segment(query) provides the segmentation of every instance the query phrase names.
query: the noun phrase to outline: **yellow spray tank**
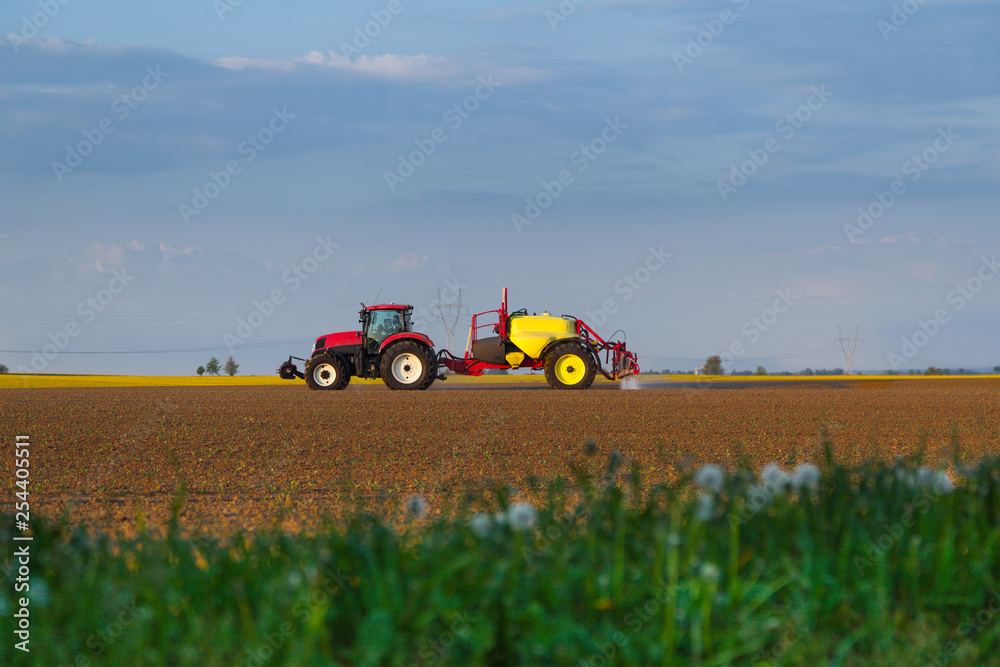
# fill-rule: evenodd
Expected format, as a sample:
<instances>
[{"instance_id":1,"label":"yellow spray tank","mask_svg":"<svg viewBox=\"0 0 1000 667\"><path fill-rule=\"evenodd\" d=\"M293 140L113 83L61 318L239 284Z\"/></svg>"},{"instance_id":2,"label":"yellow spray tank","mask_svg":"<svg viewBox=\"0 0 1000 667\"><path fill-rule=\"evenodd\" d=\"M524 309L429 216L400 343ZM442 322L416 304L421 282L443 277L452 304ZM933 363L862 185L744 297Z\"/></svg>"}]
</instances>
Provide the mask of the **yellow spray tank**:
<instances>
[{"instance_id":1,"label":"yellow spray tank","mask_svg":"<svg viewBox=\"0 0 1000 667\"><path fill-rule=\"evenodd\" d=\"M531 316L516 313L509 316L509 340L527 356L533 358L539 358L544 347L550 343L557 340L580 339L580 335L576 333L576 322L575 318L553 316L546 312L539 316Z\"/></svg>"}]
</instances>

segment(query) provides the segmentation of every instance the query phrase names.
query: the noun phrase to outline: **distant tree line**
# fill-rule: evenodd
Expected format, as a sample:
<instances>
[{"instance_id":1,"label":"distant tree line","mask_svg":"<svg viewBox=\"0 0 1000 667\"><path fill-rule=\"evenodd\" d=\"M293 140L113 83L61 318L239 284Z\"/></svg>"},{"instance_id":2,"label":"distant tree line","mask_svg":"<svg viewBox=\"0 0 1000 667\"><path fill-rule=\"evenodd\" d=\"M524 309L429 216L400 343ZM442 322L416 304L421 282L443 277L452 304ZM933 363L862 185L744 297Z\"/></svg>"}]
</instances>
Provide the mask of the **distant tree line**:
<instances>
[{"instance_id":1,"label":"distant tree line","mask_svg":"<svg viewBox=\"0 0 1000 667\"><path fill-rule=\"evenodd\" d=\"M199 366L195 371L200 377L207 373L210 376L219 376L221 371L230 376L234 376L238 373L239 366L231 355L227 360L224 365L221 365L218 359L214 356L203 366Z\"/></svg>"},{"instance_id":2,"label":"distant tree line","mask_svg":"<svg viewBox=\"0 0 1000 667\"><path fill-rule=\"evenodd\" d=\"M707 358L703 366L695 370L673 370L669 369L657 370L651 369L642 371L641 375L689 375L693 373L702 373L706 375L725 375L726 372L720 355L713 355ZM824 368L818 369L806 368L799 372L785 371L770 374L763 366L758 366L756 370L744 370L738 371L734 368L729 371L729 375L736 376L752 376L775 375L782 376L845 375L844 369L839 367L828 369ZM916 369L875 371L882 374L891 375L974 375L982 372L963 368L953 369L930 366L925 370ZM992 368L993 373L1000 374L1000 365Z\"/></svg>"}]
</instances>

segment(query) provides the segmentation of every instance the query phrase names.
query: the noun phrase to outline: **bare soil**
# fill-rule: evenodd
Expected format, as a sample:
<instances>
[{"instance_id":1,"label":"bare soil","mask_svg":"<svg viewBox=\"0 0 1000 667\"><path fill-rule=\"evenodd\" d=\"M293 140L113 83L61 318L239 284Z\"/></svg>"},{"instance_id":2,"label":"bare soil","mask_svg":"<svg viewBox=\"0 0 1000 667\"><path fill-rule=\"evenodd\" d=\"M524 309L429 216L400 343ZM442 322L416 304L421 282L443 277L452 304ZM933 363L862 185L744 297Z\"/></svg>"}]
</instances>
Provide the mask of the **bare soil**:
<instances>
[{"instance_id":1,"label":"bare soil","mask_svg":"<svg viewBox=\"0 0 1000 667\"><path fill-rule=\"evenodd\" d=\"M1000 381L993 378L730 386L723 390L686 388L619 391L562 392L504 385L420 392L392 392L381 386L352 386L341 392L313 392L300 383L283 386L0 389L0 413L7 443L17 435L31 436L31 512L117 533L133 533L139 521L162 529L183 481L187 489L181 517L184 526L222 534L276 525L291 531L314 528L325 518L338 519L358 507L390 514L400 509L411 495L422 495L434 514L497 485L513 486L527 494L543 492L545 483L559 475L570 477L571 462L598 472L613 452L641 466L646 483L674 482L698 463L716 462L730 468L744 462L757 469L773 461L789 465L822 459L821 430L829 432L838 460L850 464L922 453L930 466L951 462L953 433L957 433L966 460L1000 452ZM13 455L3 461L9 479L14 480Z\"/></svg>"}]
</instances>

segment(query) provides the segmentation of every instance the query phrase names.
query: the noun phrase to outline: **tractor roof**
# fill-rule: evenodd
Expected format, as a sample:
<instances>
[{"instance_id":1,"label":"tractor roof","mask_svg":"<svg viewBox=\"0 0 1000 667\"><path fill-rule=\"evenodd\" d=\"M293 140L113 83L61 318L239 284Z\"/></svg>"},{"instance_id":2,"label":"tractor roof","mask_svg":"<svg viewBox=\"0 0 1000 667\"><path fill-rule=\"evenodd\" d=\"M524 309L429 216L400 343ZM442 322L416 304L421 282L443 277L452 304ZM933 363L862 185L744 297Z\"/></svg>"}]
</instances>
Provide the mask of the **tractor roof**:
<instances>
[{"instance_id":1,"label":"tractor roof","mask_svg":"<svg viewBox=\"0 0 1000 667\"><path fill-rule=\"evenodd\" d=\"M377 304L379 305L367 306L367 310L395 310L412 309L412 305L402 304Z\"/></svg>"}]
</instances>

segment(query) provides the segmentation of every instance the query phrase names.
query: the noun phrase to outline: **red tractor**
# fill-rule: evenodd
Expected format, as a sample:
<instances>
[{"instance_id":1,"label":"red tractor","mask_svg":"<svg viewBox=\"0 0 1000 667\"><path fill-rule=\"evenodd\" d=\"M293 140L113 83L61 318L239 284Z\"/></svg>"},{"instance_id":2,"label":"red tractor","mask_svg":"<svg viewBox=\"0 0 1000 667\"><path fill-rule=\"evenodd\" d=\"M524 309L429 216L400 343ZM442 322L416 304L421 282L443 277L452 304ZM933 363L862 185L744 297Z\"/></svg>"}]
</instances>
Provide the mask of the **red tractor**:
<instances>
[{"instance_id":1,"label":"red tractor","mask_svg":"<svg viewBox=\"0 0 1000 667\"><path fill-rule=\"evenodd\" d=\"M543 371L550 386L560 389L586 389L591 385L598 371L609 380L618 380L638 373L637 357L626 350L624 342L607 342L581 320L570 316L528 315L525 308L508 314L506 288L504 288L500 309L473 315L465 355L460 358L445 350L435 353L432 342L426 335L412 331L410 317L413 306L388 304L361 308L362 331L335 333L317 339L310 360L291 356L277 371L283 379L304 378L311 389L344 389L353 375L369 379L381 378L390 389L426 389L439 377L438 368L445 368L462 375L482 375L485 370L527 368ZM293 359L306 362L304 373L299 371ZM485 330L486 336L480 337L481 330Z\"/></svg>"},{"instance_id":2,"label":"red tractor","mask_svg":"<svg viewBox=\"0 0 1000 667\"><path fill-rule=\"evenodd\" d=\"M305 378L309 389L344 389L352 376L369 379L382 378L390 389L427 389L437 377L437 359L432 342L426 335L412 331L411 319L412 305L383 304L367 307L362 303L360 313L361 331L332 333L316 339L310 360L291 356L277 371L282 379ZM293 359L306 362L304 373L299 371Z\"/></svg>"}]
</instances>

